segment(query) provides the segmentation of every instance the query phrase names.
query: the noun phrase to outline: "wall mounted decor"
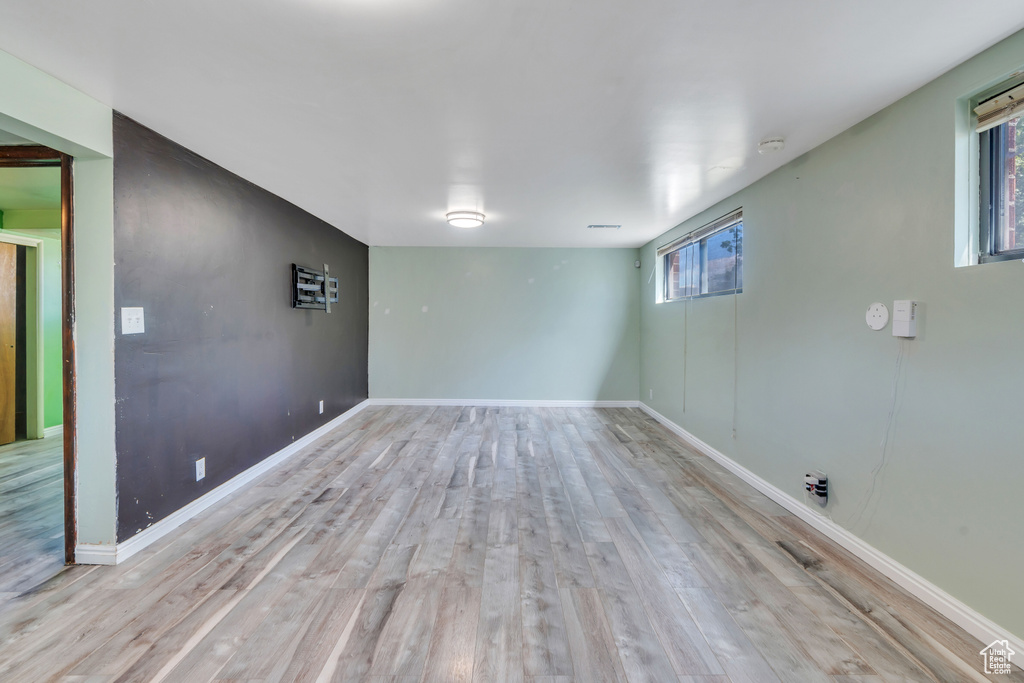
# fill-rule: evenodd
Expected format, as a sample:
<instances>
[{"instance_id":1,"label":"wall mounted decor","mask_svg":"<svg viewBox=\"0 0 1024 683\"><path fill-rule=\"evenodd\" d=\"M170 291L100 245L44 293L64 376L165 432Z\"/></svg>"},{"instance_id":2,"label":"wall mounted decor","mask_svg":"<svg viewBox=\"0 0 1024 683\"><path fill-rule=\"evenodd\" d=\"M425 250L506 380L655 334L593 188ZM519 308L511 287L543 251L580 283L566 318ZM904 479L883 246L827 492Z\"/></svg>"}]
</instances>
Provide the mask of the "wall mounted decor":
<instances>
[{"instance_id":1,"label":"wall mounted decor","mask_svg":"<svg viewBox=\"0 0 1024 683\"><path fill-rule=\"evenodd\" d=\"M329 313L331 309L329 304L338 302L338 278L330 277L328 264L323 264L323 270L316 270L292 264L292 308L298 308L324 310Z\"/></svg>"}]
</instances>

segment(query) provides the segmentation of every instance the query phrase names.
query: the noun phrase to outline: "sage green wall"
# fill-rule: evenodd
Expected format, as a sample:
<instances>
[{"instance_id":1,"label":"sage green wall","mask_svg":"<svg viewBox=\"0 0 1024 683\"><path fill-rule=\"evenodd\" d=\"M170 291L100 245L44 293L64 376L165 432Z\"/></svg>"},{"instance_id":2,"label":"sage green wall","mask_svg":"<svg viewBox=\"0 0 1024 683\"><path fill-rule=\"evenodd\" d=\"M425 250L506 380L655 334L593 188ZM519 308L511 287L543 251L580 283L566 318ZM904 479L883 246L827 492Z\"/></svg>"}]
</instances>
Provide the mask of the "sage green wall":
<instances>
[{"instance_id":1,"label":"sage green wall","mask_svg":"<svg viewBox=\"0 0 1024 683\"><path fill-rule=\"evenodd\" d=\"M62 332L61 259L61 247L59 239L44 239L44 292L43 299L44 333L43 349L44 357L44 427L50 427L63 424Z\"/></svg>"},{"instance_id":2,"label":"sage green wall","mask_svg":"<svg viewBox=\"0 0 1024 683\"><path fill-rule=\"evenodd\" d=\"M112 109L7 53L0 52L0 129L74 156L75 281L75 303L76 321L74 327L76 375L77 460L76 485L77 535L78 545L101 546L111 561L116 528L113 349L114 345Z\"/></svg>"},{"instance_id":3,"label":"sage green wall","mask_svg":"<svg viewBox=\"0 0 1024 683\"><path fill-rule=\"evenodd\" d=\"M43 314L44 414L44 427L59 426L63 422L62 331L61 260L61 246L59 237L52 237L53 231L59 236L60 226L60 211L34 210L9 210L4 213L4 231L43 240L43 275L44 285L42 310Z\"/></svg>"},{"instance_id":4,"label":"sage green wall","mask_svg":"<svg viewBox=\"0 0 1024 683\"><path fill-rule=\"evenodd\" d=\"M968 136L957 101L1024 67L1024 33L1019 33L645 246L641 306L641 398L653 408L772 484L802 501L802 474L816 468L828 473L833 491L825 515L1015 634L1024 636L1024 594L1018 588L1024 560L1024 513L1021 506L1024 471L1020 433L1022 372L1024 266L1018 261L954 268L954 227L965 208L956 202L956 188L968 172L956 159L957 143ZM681 303L655 304L655 285L647 283L657 247L741 205L744 211L744 293ZM875 482L871 472L880 464L900 344L890 331L872 332L865 324L865 309L876 300L891 308L895 298L920 301L918 338L905 342L884 463Z\"/></svg>"},{"instance_id":5,"label":"sage green wall","mask_svg":"<svg viewBox=\"0 0 1024 683\"><path fill-rule=\"evenodd\" d=\"M537 400L636 400L638 383L638 319L639 275L634 265L636 249L410 248L374 247L370 249L370 315L369 392L371 398L418 398Z\"/></svg>"}]
</instances>

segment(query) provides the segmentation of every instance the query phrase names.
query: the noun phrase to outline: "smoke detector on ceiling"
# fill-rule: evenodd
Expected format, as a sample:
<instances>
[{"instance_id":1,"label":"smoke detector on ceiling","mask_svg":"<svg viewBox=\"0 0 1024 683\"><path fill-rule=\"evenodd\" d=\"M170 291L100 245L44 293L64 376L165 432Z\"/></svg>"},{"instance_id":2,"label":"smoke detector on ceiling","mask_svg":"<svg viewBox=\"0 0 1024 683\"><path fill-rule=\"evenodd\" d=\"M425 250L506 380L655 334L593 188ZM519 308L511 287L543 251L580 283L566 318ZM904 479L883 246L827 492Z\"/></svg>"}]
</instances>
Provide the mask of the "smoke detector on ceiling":
<instances>
[{"instance_id":1,"label":"smoke detector on ceiling","mask_svg":"<svg viewBox=\"0 0 1024 683\"><path fill-rule=\"evenodd\" d=\"M761 140L758 145L758 152L763 155L777 152L783 150L785 146L785 139L781 136L770 136Z\"/></svg>"}]
</instances>

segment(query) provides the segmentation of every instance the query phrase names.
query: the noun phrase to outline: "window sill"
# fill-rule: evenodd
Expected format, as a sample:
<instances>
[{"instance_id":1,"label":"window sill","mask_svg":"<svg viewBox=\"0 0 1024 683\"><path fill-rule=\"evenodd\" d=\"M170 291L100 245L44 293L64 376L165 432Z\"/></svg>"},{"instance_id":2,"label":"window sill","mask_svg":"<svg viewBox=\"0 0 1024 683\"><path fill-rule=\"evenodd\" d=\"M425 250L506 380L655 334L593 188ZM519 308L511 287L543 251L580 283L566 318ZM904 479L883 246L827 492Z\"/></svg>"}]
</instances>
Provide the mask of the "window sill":
<instances>
[{"instance_id":1,"label":"window sill","mask_svg":"<svg viewBox=\"0 0 1024 683\"><path fill-rule=\"evenodd\" d=\"M671 299L665 299L657 303L673 303L694 300L710 298L726 295L738 294L743 292L742 287L734 290L728 290L719 292L696 295L688 297L682 297Z\"/></svg>"},{"instance_id":2,"label":"window sill","mask_svg":"<svg viewBox=\"0 0 1024 683\"><path fill-rule=\"evenodd\" d=\"M978 260L979 265L990 263L1019 260L1024 259L1024 249L1016 250L1015 251L998 254L988 255L979 255Z\"/></svg>"}]
</instances>

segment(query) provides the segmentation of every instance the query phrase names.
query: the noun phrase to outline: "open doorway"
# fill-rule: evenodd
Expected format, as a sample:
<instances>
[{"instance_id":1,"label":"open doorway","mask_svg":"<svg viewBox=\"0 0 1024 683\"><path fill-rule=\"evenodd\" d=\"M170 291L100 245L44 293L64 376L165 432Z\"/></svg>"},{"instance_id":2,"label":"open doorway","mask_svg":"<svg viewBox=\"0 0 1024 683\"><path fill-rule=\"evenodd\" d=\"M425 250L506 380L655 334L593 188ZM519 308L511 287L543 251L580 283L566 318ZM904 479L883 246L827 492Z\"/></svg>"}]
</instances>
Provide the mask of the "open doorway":
<instances>
[{"instance_id":1,"label":"open doorway","mask_svg":"<svg viewBox=\"0 0 1024 683\"><path fill-rule=\"evenodd\" d=\"M66 430L69 390L73 390L73 369L68 361L70 297L71 158L0 131L0 519L0 603L52 577L66 561L73 561L74 525L73 477L74 471L74 422Z\"/></svg>"}]
</instances>

